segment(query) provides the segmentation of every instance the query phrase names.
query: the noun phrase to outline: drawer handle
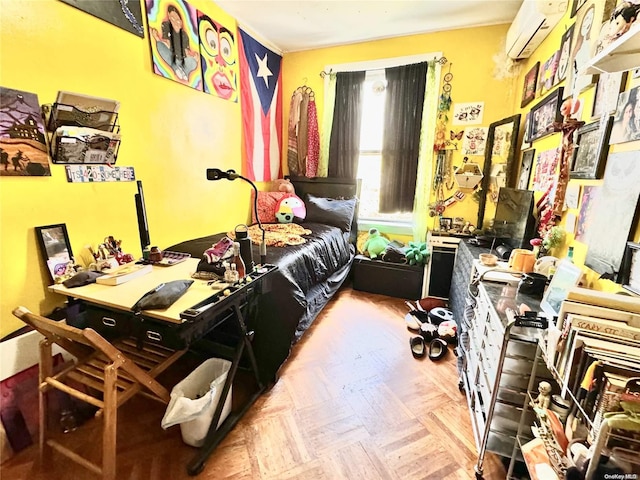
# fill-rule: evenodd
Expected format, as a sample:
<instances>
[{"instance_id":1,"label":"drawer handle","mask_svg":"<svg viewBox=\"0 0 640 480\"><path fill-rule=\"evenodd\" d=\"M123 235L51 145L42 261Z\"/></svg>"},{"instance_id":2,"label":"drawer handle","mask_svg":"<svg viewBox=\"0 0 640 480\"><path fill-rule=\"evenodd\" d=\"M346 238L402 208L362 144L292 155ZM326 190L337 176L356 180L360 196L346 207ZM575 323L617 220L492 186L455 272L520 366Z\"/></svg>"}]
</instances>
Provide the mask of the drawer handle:
<instances>
[{"instance_id":1,"label":"drawer handle","mask_svg":"<svg viewBox=\"0 0 640 480\"><path fill-rule=\"evenodd\" d=\"M162 341L162 336L160 333L152 331L147 331L146 334L147 338L154 341Z\"/></svg>"},{"instance_id":2,"label":"drawer handle","mask_svg":"<svg viewBox=\"0 0 640 480\"><path fill-rule=\"evenodd\" d=\"M116 326L116 322L115 319L108 317L103 317L102 320L103 325L104 325L108 327L114 327Z\"/></svg>"}]
</instances>

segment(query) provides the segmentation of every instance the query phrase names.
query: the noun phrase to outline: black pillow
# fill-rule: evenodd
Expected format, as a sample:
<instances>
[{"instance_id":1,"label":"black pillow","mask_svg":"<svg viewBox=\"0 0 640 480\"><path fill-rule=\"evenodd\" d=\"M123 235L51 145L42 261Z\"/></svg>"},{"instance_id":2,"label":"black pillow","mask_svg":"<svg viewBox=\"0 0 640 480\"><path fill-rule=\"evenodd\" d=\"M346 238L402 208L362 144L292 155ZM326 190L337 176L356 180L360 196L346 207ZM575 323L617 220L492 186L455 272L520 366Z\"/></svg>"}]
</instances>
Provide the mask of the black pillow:
<instances>
[{"instance_id":1,"label":"black pillow","mask_svg":"<svg viewBox=\"0 0 640 480\"><path fill-rule=\"evenodd\" d=\"M141 297L131 309L136 313L142 310L159 309L164 309L170 306L184 294L194 281L192 280L175 280L161 284Z\"/></svg>"},{"instance_id":2,"label":"black pillow","mask_svg":"<svg viewBox=\"0 0 640 480\"><path fill-rule=\"evenodd\" d=\"M317 197L311 194L307 194L305 223L317 223L335 226L339 228L344 232L350 232L356 208L356 198L346 199L337 199L321 197Z\"/></svg>"}]
</instances>

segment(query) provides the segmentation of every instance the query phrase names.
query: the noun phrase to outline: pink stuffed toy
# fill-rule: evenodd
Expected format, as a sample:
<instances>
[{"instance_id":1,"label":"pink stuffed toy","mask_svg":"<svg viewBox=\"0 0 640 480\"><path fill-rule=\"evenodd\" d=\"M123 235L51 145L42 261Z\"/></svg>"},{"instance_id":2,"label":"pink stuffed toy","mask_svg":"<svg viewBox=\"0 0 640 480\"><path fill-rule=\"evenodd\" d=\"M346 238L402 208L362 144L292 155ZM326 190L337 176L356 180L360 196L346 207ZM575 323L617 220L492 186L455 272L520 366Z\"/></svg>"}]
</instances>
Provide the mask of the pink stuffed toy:
<instances>
[{"instance_id":1,"label":"pink stuffed toy","mask_svg":"<svg viewBox=\"0 0 640 480\"><path fill-rule=\"evenodd\" d=\"M273 182L273 188L272 186L273 191L278 191L291 194L295 194L295 190L293 184L287 179L278 179Z\"/></svg>"}]
</instances>

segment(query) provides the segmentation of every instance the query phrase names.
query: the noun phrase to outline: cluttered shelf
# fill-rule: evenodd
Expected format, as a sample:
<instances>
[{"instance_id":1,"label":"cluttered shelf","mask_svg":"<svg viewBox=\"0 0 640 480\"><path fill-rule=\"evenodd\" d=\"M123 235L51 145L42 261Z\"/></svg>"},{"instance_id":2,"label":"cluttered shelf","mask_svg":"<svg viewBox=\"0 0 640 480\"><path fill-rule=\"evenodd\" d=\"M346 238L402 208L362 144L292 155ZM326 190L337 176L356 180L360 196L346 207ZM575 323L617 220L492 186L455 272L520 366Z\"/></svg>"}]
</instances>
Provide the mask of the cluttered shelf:
<instances>
[{"instance_id":1,"label":"cluttered shelf","mask_svg":"<svg viewBox=\"0 0 640 480\"><path fill-rule=\"evenodd\" d=\"M554 384L549 386L549 401L541 405L533 396L536 361L532 369L527 398L523 406L513 458L519 449L533 478L564 478L570 468L577 477L589 480L607 475L632 475L635 479L640 473L640 317L640 299L630 297L621 299L612 294L592 292L577 287L570 291L562 306L558 323L563 329L558 336L553 327L539 336L536 357L541 359L551 374ZM532 427L525 414L532 408L536 414L536 423ZM523 441L524 435L531 428L535 439ZM512 459L509 472L513 471L514 463ZM556 408L559 403L566 408Z\"/></svg>"}]
</instances>

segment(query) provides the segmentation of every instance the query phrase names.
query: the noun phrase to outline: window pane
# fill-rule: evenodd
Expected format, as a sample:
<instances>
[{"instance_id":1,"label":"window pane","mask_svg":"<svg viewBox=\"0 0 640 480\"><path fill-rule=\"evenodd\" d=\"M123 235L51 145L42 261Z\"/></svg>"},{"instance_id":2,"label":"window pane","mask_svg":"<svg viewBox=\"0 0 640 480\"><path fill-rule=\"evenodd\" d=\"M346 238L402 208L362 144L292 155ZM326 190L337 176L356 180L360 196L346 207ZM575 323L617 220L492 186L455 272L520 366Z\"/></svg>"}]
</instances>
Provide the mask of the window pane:
<instances>
[{"instance_id":1,"label":"window pane","mask_svg":"<svg viewBox=\"0 0 640 480\"><path fill-rule=\"evenodd\" d=\"M363 89L363 114L360 144L360 154L358 166L358 176L362 181L359 208L359 218L370 220L384 220L410 223L412 219L412 213L378 214L380 189L382 137L384 122L385 86L384 70L368 71Z\"/></svg>"}]
</instances>

